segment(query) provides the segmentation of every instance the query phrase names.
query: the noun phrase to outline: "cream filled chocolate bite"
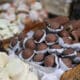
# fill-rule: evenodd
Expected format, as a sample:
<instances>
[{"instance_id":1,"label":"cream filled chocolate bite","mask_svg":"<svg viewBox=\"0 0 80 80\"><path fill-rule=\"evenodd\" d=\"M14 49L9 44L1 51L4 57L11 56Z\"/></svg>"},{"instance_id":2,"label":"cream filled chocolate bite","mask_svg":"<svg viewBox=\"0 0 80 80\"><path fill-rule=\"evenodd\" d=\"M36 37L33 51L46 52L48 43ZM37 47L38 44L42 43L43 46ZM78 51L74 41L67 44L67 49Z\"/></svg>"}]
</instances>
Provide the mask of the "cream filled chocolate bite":
<instances>
[{"instance_id":1,"label":"cream filled chocolate bite","mask_svg":"<svg viewBox=\"0 0 80 80\"><path fill-rule=\"evenodd\" d=\"M65 55L69 55L74 53L74 49L70 48L66 48L68 49L64 50L63 54Z\"/></svg>"},{"instance_id":2,"label":"cream filled chocolate bite","mask_svg":"<svg viewBox=\"0 0 80 80\"><path fill-rule=\"evenodd\" d=\"M34 36L33 34L34 40L39 41L42 37L44 35L44 31L40 30L36 30L38 31L35 31Z\"/></svg>"},{"instance_id":3,"label":"cream filled chocolate bite","mask_svg":"<svg viewBox=\"0 0 80 80\"><path fill-rule=\"evenodd\" d=\"M29 48L33 50L36 48L36 45L33 39L28 39L25 43L25 48Z\"/></svg>"},{"instance_id":4,"label":"cream filled chocolate bite","mask_svg":"<svg viewBox=\"0 0 80 80\"><path fill-rule=\"evenodd\" d=\"M33 54L33 50L30 49L26 49L22 51L22 56L25 60L26 59L30 58Z\"/></svg>"},{"instance_id":5,"label":"cream filled chocolate bite","mask_svg":"<svg viewBox=\"0 0 80 80\"><path fill-rule=\"evenodd\" d=\"M72 62L73 61L69 58L62 58L63 63L69 68L72 68L73 67Z\"/></svg>"},{"instance_id":6,"label":"cream filled chocolate bite","mask_svg":"<svg viewBox=\"0 0 80 80\"><path fill-rule=\"evenodd\" d=\"M35 55L33 59L35 62L39 62L43 61L44 57L44 54L39 53Z\"/></svg>"},{"instance_id":7,"label":"cream filled chocolate bite","mask_svg":"<svg viewBox=\"0 0 80 80\"><path fill-rule=\"evenodd\" d=\"M57 36L55 34L49 33L51 34L47 34L46 39L47 44L48 43L52 43L57 41Z\"/></svg>"},{"instance_id":8,"label":"cream filled chocolate bite","mask_svg":"<svg viewBox=\"0 0 80 80\"><path fill-rule=\"evenodd\" d=\"M47 49L49 47L44 43L40 43L39 45L38 43L37 50L37 51L41 51Z\"/></svg>"},{"instance_id":9,"label":"cream filled chocolate bite","mask_svg":"<svg viewBox=\"0 0 80 80\"><path fill-rule=\"evenodd\" d=\"M53 55L49 55L45 57L44 62L44 66L47 67L53 67L55 64L55 56Z\"/></svg>"}]
</instances>

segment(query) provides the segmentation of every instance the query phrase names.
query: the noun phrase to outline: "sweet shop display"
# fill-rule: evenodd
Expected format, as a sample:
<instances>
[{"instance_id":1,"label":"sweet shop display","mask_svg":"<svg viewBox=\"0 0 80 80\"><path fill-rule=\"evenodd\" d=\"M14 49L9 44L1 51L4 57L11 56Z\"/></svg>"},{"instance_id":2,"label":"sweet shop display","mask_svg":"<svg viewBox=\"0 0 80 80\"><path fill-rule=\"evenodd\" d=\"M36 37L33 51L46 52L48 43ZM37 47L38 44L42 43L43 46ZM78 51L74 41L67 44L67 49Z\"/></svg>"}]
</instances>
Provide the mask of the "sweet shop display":
<instances>
[{"instance_id":1,"label":"sweet shop display","mask_svg":"<svg viewBox=\"0 0 80 80\"><path fill-rule=\"evenodd\" d=\"M49 18L48 15L47 11L44 8L44 4L42 7L42 3L35 0L26 0L28 1L22 0L14 0L14 1L1 4L0 5L0 80L79 80L80 78L79 74L80 72L80 68L79 70L80 64L80 34L79 36L80 28L80 20L70 20L68 17L64 16L57 16L53 18Z\"/></svg>"}]
</instances>

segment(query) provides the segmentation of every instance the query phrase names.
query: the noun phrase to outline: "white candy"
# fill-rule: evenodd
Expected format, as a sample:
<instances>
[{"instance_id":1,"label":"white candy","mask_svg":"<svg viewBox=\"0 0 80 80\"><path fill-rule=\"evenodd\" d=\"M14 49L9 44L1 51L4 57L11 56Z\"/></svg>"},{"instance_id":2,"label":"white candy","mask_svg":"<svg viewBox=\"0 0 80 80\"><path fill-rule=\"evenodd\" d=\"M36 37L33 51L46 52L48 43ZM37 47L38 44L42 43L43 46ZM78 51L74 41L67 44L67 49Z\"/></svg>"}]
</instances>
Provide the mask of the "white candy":
<instances>
[{"instance_id":1,"label":"white candy","mask_svg":"<svg viewBox=\"0 0 80 80\"><path fill-rule=\"evenodd\" d=\"M27 69L28 70L29 69L28 66L30 66L26 64L26 66L25 66L25 63L24 63L19 59L18 58L12 58L12 59L10 59L9 63L7 64L7 66L6 66L6 70L8 72L9 76L14 77L20 75L21 73L24 72L24 70L26 70ZM26 67L26 68L25 67Z\"/></svg>"},{"instance_id":2,"label":"white candy","mask_svg":"<svg viewBox=\"0 0 80 80\"><path fill-rule=\"evenodd\" d=\"M35 3L31 5L31 9L34 10L41 10L42 8L42 6L40 2L35 2Z\"/></svg>"},{"instance_id":3,"label":"white candy","mask_svg":"<svg viewBox=\"0 0 80 80\"><path fill-rule=\"evenodd\" d=\"M4 68L8 62L8 57L5 52L0 52L0 68Z\"/></svg>"},{"instance_id":4,"label":"white candy","mask_svg":"<svg viewBox=\"0 0 80 80\"><path fill-rule=\"evenodd\" d=\"M37 11L33 10L31 12L30 10L29 16L33 21L37 21L39 19L39 15Z\"/></svg>"}]
</instances>

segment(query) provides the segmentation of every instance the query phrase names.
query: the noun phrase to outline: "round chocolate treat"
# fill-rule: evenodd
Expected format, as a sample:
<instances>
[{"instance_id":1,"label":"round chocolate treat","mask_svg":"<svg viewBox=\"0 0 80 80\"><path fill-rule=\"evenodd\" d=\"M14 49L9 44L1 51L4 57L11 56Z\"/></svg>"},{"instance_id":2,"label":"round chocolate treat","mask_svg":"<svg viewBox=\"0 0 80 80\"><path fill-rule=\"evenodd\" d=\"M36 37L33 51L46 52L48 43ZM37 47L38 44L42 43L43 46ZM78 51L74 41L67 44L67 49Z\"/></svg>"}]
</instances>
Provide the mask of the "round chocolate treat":
<instances>
[{"instance_id":1,"label":"round chocolate treat","mask_svg":"<svg viewBox=\"0 0 80 80\"><path fill-rule=\"evenodd\" d=\"M44 34L44 33L42 30L38 30L34 33L33 38L34 36L34 40L39 41L42 37Z\"/></svg>"},{"instance_id":2,"label":"round chocolate treat","mask_svg":"<svg viewBox=\"0 0 80 80\"><path fill-rule=\"evenodd\" d=\"M50 67L54 66L55 62L55 56L53 55L49 55L45 57L44 62L44 66L49 67Z\"/></svg>"},{"instance_id":3,"label":"round chocolate treat","mask_svg":"<svg viewBox=\"0 0 80 80\"><path fill-rule=\"evenodd\" d=\"M11 47L17 46L16 45L18 41L16 38L13 38L11 41Z\"/></svg>"},{"instance_id":4,"label":"round chocolate treat","mask_svg":"<svg viewBox=\"0 0 80 80\"><path fill-rule=\"evenodd\" d=\"M71 39L68 37L63 37L63 39L64 43L71 44L73 43L72 39Z\"/></svg>"},{"instance_id":5,"label":"round chocolate treat","mask_svg":"<svg viewBox=\"0 0 80 80\"><path fill-rule=\"evenodd\" d=\"M27 48L29 48L33 50L36 48L36 45L33 39L30 39L26 41L25 46Z\"/></svg>"},{"instance_id":6,"label":"round chocolate treat","mask_svg":"<svg viewBox=\"0 0 80 80\"><path fill-rule=\"evenodd\" d=\"M52 45L51 48L54 49L61 49L62 47L58 44L54 44L56 45Z\"/></svg>"},{"instance_id":7,"label":"round chocolate treat","mask_svg":"<svg viewBox=\"0 0 80 80\"><path fill-rule=\"evenodd\" d=\"M47 49L48 46L44 43L40 43L39 45L38 43L37 50L39 51Z\"/></svg>"},{"instance_id":8,"label":"round chocolate treat","mask_svg":"<svg viewBox=\"0 0 80 80\"><path fill-rule=\"evenodd\" d=\"M74 53L74 50L71 48L67 48L69 49L64 50L63 54L66 55L68 55Z\"/></svg>"},{"instance_id":9,"label":"round chocolate treat","mask_svg":"<svg viewBox=\"0 0 80 80\"><path fill-rule=\"evenodd\" d=\"M25 37L28 37L24 34L22 33L18 35L18 40L20 41L24 40Z\"/></svg>"},{"instance_id":10,"label":"round chocolate treat","mask_svg":"<svg viewBox=\"0 0 80 80\"><path fill-rule=\"evenodd\" d=\"M39 62L43 60L44 58L44 54L39 53L35 55L33 59L35 62Z\"/></svg>"},{"instance_id":11,"label":"round chocolate treat","mask_svg":"<svg viewBox=\"0 0 80 80\"><path fill-rule=\"evenodd\" d=\"M47 34L46 39L47 42L50 43L58 41L57 40L57 36L54 34Z\"/></svg>"},{"instance_id":12,"label":"round chocolate treat","mask_svg":"<svg viewBox=\"0 0 80 80\"><path fill-rule=\"evenodd\" d=\"M51 24L50 28L53 29L59 29L60 27L60 25L56 22L50 22L50 26Z\"/></svg>"},{"instance_id":13,"label":"round chocolate treat","mask_svg":"<svg viewBox=\"0 0 80 80\"><path fill-rule=\"evenodd\" d=\"M62 58L63 63L67 66L67 67L72 68L72 60L69 58Z\"/></svg>"},{"instance_id":14,"label":"round chocolate treat","mask_svg":"<svg viewBox=\"0 0 80 80\"><path fill-rule=\"evenodd\" d=\"M64 30L60 32L60 36L63 37L69 37L70 36L68 32L69 31Z\"/></svg>"},{"instance_id":15,"label":"round chocolate treat","mask_svg":"<svg viewBox=\"0 0 80 80\"><path fill-rule=\"evenodd\" d=\"M22 57L25 59L27 59L33 55L33 50L32 50L28 48L29 49L26 49L22 51Z\"/></svg>"}]
</instances>

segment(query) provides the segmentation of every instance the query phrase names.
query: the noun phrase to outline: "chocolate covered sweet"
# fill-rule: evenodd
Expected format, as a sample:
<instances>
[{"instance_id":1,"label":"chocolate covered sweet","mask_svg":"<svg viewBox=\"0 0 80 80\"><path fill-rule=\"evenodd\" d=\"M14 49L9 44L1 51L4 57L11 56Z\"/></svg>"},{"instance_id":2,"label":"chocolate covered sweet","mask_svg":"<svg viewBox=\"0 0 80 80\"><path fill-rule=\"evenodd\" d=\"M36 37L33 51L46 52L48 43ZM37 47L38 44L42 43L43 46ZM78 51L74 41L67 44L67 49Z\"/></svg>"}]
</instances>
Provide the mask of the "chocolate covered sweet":
<instances>
[{"instance_id":1,"label":"chocolate covered sweet","mask_svg":"<svg viewBox=\"0 0 80 80\"><path fill-rule=\"evenodd\" d=\"M18 37L19 42L20 41L24 40L25 37L27 37L24 33L20 33Z\"/></svg>"},{"instance_id":2,"label":"chocolate covered sweet","mask_svg":"<svg viewBox=\"0 0 80 80\"><path fill-rule=\"evenodd\" d=\"M60 29L60 25L56 22L54 22L50 20L48 22L50 28L53 29Z\"/></svg>"},{"instance_id":3,"label":"chocolate covered sweet","mask_svg":"<svg viewBox=\"0 0 80 80\"><path fill-rule=\"evenodd\" d=\"M35 62L41 62L44 58L44 54L39 53L35 55L33 59Z\"/></svg>"},{"instance_id":4,"label":"chocolate covered sweet","mask_svg":"<svg viewBox=\"0 0 80 80\"><path fill-rule=\"evenodd\" d=\"M44 33L42 30L38 30L34 33L33 38L34 36L34 40L39 41L42 37L44 34Z\"/></svg>"},{"instance_id":5,"label":"chocolate covered sweet","mask_svg":"<svg viewBox=\"0 0 80 80\"><path fill-rule=\"evenodd\" d=\"M73 42L71 38L69 37L63 37L63 39L64 43L68 44L72 44Z\"/></svg>"},{"instance_id":6,"label":"chocolate covered sweet","mask_svg":"<svg viewBox=\"0 0 80 80\"><path fill-rule=\"evenodd\" d=\"M36 45L33 39L30 39L26 41L25 44L25 48L29 48L33 50L36 48Z\"/></svg>"},{"instance_id":7,"label":"chocolate covered sweet","mask_svg":"<svg viewBox=\"0 0 80 80\"><path fill-rule=\"evenodd\" d=\"M47 49L48 46L44 43L40 43L39 45L38 43L37 50L39 51Z\"/></svg>"},{"instance_id":8,"label":"chocolate covered sweet","mask_svg":"<svg viewBox=\"0 0 80 80\"><path fill-rule=\"evenodd\" d=\"M11 41L11 47L13 47L17 44L18 40L15 38L14 37Z\"/></svg>"},{"instance_id":9,"label":"chocolate covered sweet","mask_svg":"<svg viewBox=\"0 0 80 80\"><path fill-rule=\"evenodd\" d=\"M57 36L55 34L49 33L51 34L47 34L46 39L47 44L48 43L52 43L57 41Z\"/></svg>"},{"instance_id":10,"label":"chocolate covered sweet","mask_svg":"<svg viewBox=\"0 0 80 80\"><path fill-rule=\"evenodd\" d=\"M26 59L30 58L33 54L33 50L32 50L28 48L29 49L26 49L22 51L22 56L25 60Z\"/></svg>"},{"instance_id":11,"label":"chocolate covered sweet","mask_svg":"<svg viewBox=\"0 0 80 80\"><path fill-rule=\"evenodd\" d=\"M61 49L62 48L59 44L55 44L50 47L53 49Z\"/></svg>"},{"instance_id":12,"label":"chocolate covered sweet","mask_svg":"<svg viewBox=\"0 0 80 80\"><path fill-rule=\"evenodd\" d=\"M70 36L68 31L64 30L62 31L61 31L59 35L62 37L69 37Z\"/></svg>"},{"instance_id":13,"label":"chocolate covered sweet","mask_svg":"<svg viewBox=\"0 0 80 80\"><path fill-rule=\"evenodd\" d=\"M63 63L69 68L72 68L72 60L69 58L62 58Z\"/></svg>"},{"instance_id":14,"label":"chocolate covered sweet","mask_svg":"<svg viewBox=\"0 0 80 80\"><path fill-rule=\"evenodd\" d=\"M55 63L55 56L53 55L49 55L45 57L44 62L44 66L49 67L53 67Z\"/></svg>"},{"instance_id":15,"label":"chocolate covered sweet","mask_svg":"<svg viewBox=\"0 0 80 80\"><path fill-rule=\"evenodd\" d=\"M70 48L69 48L65 50L64 50L63 54L66 55L73 54L74 53L74 49Z\"/></svg>"}]
</instances>

